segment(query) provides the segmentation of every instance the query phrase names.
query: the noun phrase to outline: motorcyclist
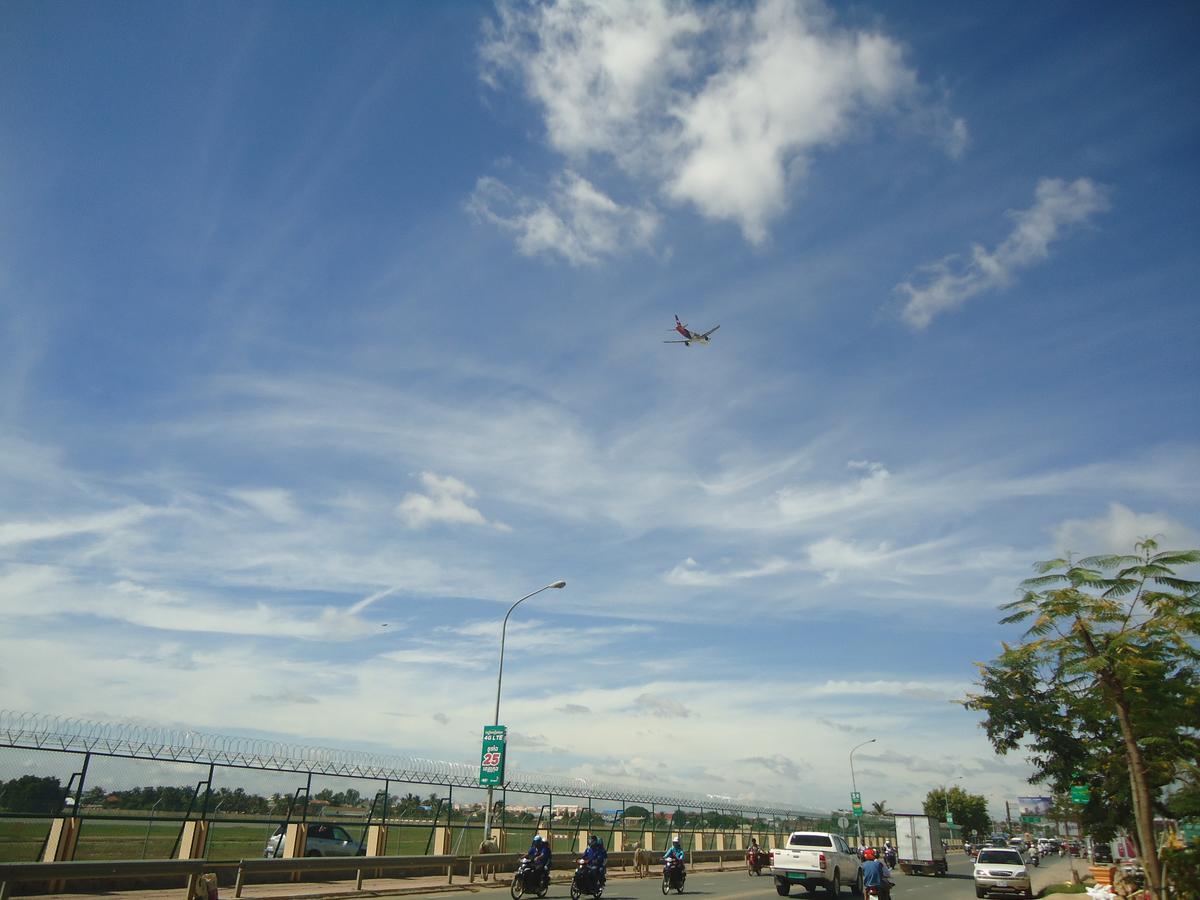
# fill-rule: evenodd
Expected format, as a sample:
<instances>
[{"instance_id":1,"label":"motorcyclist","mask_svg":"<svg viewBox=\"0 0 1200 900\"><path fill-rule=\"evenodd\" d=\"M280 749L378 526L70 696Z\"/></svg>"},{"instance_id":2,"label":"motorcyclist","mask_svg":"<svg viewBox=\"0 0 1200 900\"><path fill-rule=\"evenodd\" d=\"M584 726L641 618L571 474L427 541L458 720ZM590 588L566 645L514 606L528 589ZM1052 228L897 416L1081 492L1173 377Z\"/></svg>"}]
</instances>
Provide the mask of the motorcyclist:
<instances>
[{"instance_id":1,"label":"motorcyclist","mask_svg":"<svg viewBox=\"0 0 1200 900\"><path fill-rule=\"evenodd\" d=\"M662 858L665 873L666 869L673 865L677 865L682 875L685 870L685 855L680 840L677 836L672 839L672 845L664 854Z\"/></svg>"},{"instance_id":2,"label":"motorcyclist","mask_svg":"<svg viewBox=\"0 0 1200 900\"><path fill-rule=\"evenodd\" d=\"M600 838L595 835L591 835L588 840L588 845L583 855L583 859L598 880L597 884L604 886L606 879L607 852Z\"/></svg>"},{"instance_id":3,"label":"motorcyclist","mask_svg":"<svg viewBox=\"0 0 1200 900\"><path fill-rule=\"evenodd\" d=\"M753 863L764 852L758 843L756 838L751 837L747 851L747 856Z\"/></svg>"},{"instance_id":4,"label":"motorcyclist","mask_svg":"<svg viewBox=\"0 0 1200 900\"><path fill-rule=\"evenodd\" d=\"M864 853L864 861L862 869L864 888L875 888L881 900L890 900L890 891L892 884L889 880L890 871L885 864L876 858L876 851L872 848L867 848Z\"/></svg>"},{"instance_id":5,"label":"motorcyclist","mask_svg":"<svg viewBox=\"0 0 1200 900\"><path fill-rule=\"evenodd\" d=\"M552 858L552 852L549 842L543 839L540 834L535 834L532 839L531 846L527 854L531 864L540 874L541 884L549 885L549 874Z\"/></svg>"}]
</instances>

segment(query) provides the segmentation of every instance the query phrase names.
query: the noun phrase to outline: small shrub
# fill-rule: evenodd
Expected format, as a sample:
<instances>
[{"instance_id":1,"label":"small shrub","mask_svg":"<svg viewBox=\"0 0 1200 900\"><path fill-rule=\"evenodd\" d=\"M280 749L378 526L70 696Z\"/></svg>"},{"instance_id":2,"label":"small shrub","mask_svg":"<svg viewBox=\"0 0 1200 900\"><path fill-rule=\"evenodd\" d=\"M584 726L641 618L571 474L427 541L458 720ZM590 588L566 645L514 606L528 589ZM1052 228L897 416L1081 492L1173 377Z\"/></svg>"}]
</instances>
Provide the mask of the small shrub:
<instances>
[{"instance_id":1,"label":"small shrub","mask_svg":"<svg viewBox=\"0 0 1200 900\"><path fill-rule=\"evenodd\" d=\"M1065 882L1048 885L1039 892L1038 897L1045 897L1054 894L1086 894L1086 887L1082 884L1074 882Z\"/></svg>"}]
</instances>

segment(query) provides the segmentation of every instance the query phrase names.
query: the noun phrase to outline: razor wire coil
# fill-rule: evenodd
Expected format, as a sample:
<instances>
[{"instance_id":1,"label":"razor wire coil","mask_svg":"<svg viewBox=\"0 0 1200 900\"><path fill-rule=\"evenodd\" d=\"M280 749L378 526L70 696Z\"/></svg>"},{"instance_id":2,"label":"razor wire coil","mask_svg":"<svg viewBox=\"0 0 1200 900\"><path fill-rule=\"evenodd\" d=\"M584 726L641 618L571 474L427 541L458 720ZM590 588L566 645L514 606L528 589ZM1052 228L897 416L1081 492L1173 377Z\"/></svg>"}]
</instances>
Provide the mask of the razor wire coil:
<instances>
[{"instance_id":1,"label":"razor wire coil","mask_svg":"<svg viewBox=\"0 0 1200 900\"><path fill-rule=\"evenodd\" d=\"M261 739L125 722L112 722L0 709L0 746L29 749L92 753L136 759L194 763L428 784L478 789L477 768L469 764L424 758L326 747L314 747ZM663 806L696 807L735 813L788 818L812 816L813 811L726 801L715 803L712 796L694 796L528 771L513 766L504 786L509 791Z\"/></svg>"}]
</instances>

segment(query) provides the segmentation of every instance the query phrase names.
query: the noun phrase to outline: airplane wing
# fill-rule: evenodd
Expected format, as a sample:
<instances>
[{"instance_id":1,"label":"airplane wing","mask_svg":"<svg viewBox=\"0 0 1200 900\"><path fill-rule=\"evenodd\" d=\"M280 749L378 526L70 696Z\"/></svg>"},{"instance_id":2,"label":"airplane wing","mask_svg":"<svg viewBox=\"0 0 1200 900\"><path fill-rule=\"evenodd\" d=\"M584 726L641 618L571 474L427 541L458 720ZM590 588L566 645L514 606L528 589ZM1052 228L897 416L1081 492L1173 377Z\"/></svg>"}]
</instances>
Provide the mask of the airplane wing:
<instances>
[{"instance_id":1,"label":"airplane wing","mask_svg":"<svg viewBox=\"0 0 1200 900\"><path fill-rule=\"evenodd\" d=\"M718 325L701 335L703 337L707 337L713 334L717 330L722 326Z\"/></svg>"},{"instance_id":2,"label":"airplane wing","mask_svg":"<svg viewBox=\"0 0 1200 900\"><path fill-rule=\"evenodd\" d=\"M689 344L692 342L689 340L664 340L663 343L682 343Z\"/></svg>"}]
</instances>

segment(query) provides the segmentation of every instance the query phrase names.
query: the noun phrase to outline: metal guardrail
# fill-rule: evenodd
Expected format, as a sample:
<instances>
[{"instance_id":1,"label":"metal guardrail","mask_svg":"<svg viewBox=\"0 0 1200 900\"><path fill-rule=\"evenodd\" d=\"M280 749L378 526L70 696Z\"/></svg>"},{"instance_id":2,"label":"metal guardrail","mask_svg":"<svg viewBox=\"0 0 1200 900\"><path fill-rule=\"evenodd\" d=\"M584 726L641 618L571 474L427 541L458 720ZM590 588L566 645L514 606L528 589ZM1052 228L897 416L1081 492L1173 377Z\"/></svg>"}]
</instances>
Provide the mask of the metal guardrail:
<instances>
[{"instance_id":1,"label":"metal guardrail","mask_svg":"<svg viewBox=\"0 0 1200 900\"><path fill-rule=\"evenodd\" d=\"M437 856L313 857L301 857L289 859L276 859L266 858L241 860L238 864L234 897L241 897L245 875L267 872L290 873L318 872L338 874L356 872L356 890L361 890L367 872L375 873L370 877L380 877L383 871L394 871L399 868L414 869L446 868L447 884L453 883L454 866L460 859L450 855Z\"/></svg>"},{"instance_id":2,"label":"metal guardrail","mask_svg":"<svg viewBox=\"0 0 1200 900\"><path fill-rule=\"evenodd\" d=\"M404 870L405 874L430 869L445 869L448 884L452 884L455 867L465 861L470 882L484 868L507 875L515 870L519 854L495 853L460 857L452 856L302 857L286 859L254 858L231 862L215 862L204 859L174 860L137 860L0 863L0 900L9 900L13 884L91 879L137 879L185 876L184 900L191 900L197 878L206 873L236 873L234 897L240 899L247 875L308 873L343 874L356 873L356 890L362 890L365 879L383 877L383 873ZM716 862L722 871L726 862L744 860L744 850L709 850L688 853L690 865ZM626 868L634 864L635 851L619 851L609 854L609 869ZM565 867L558 872L569 878L574 869Z\"/></svg>"},{"instance_id":3,"label":"metal guardrail","mask_svg":"<svg viewBox=\"0 0 1200 900\"><path fill-rule=\"evenodd\" d=\"M56 882L82 879L143 878L186 876L185 900L190 900L196 879L204 873L234 870L238 863L216 863L203 859L179 860L78 861L0 863L0 900L8 900L13 884L35 882Z\"/></svg>"}]
</instances>

